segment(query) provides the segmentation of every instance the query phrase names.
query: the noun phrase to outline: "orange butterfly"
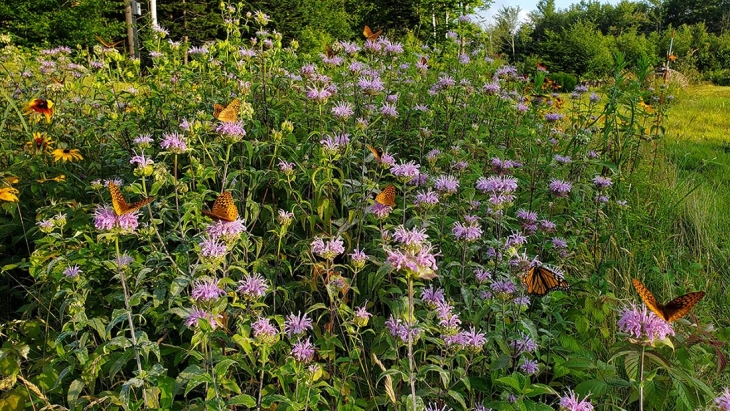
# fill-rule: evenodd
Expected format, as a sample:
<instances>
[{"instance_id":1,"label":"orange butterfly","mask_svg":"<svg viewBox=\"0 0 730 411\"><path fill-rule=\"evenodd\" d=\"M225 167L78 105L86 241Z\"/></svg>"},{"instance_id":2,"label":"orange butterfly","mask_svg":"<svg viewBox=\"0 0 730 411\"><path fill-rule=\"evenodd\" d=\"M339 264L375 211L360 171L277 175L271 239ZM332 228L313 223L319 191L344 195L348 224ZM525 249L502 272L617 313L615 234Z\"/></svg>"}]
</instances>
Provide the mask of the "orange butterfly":
<instances>
[{"instance_id":1,"label":"orange butterfly","mask_svg":"<svg viewBox=\"0 0 730 411\"><path fill-rule=\"evenodd\" d=\"M200 210L205 214L215 220L230 222L235 221L239 215L237 207L235 206L233 198L230 192L225 191L217 197L210 212L204 210Z\"/></svg>"},{"instance_id":2,"label":"orange butterfly","mask_svg":"<svg viewBox=\"0 0 730 411\"><path fill-rule=\"evenodd\" d=\"M109 49L115 48L117 46L125 42L123 41L125 40L121 40L113 43L109 43L103 40L100 36L96 35L95 34L95 38L105 47Z\"/></svg>"},{"instance_id":3,"label":"orange butterfly","mask_svg":"<svg viewBox=\"0 0 730 411\"><path fill-rule=\"evenodd\" d=\"M373 155L376 160L378 161L382 161L382 158L383 152L370 145L366 145L366 146L370 151Z\"/></svg>"},{"instance_id":4,"label":"orange butterfly","mask_svg":"<svg viewBox=\"0 0 730 411\"><path fill-rule=\"evenodd\" d=\"M149 197L136 202L131 204L126 203L120 190L113 182L109 182L108 184L111 195L112 203L113 208L117 216L121 216L135 211L154 200L154 197Z\"/></svg>"},{"instance_id":5,"label":"orange butterfly","mask_svg":"<svg viewBox=\"0 0 730 411\"><path fill-rule=\"evenodd\" d=\"M695 305L704 297L705 293L702 291L689 293L676 298L665 304L659 304L653 294L637 279L632 279L633 284L646 306L661 318L668 322L675 321L685 316L691 309Z\"/></svg>"},{"instance_id":6,"label":"orange butterfly","mask_svg":"<svg viewBox=\"0 0 730 411\"><path fill-rule=\"evenodd\" d=\"M385 189L375 196L375 201L378 203L385 206L394 207L396 206L395 200L396 194L396 189L394 185L391 184L387 186L386 185Z\"/></svg>"},{"instance_id":7,"label":"orange butterfly","mask_svg":"<svg viewBox=\"0 0 730 411\"><path fill-rule=\"evenodd\" d=\"M522 279L522 283L526 285L528 294L530 294L542 297L551 291L558 290L566 290L571 287L563 277L559 270L549 268L543 265L535 265L529 269L527 274Z\"/></svg>"},{"instance_id":8,"label":"orange butterfly","mask_svg":"<svg viewBox=\"0 0 730 411\"><path fill-rule=\"evenodd\" d=\"M374 33L370 28L369 26L365 25L363 32L364 36L369 40L374 41L381 35L383 31L382 29Z\"/></svg>"},{"instance_id":9,"label":"orange butterfly","mask_svg":"<svg viewBox=\"0 0 730 411\"><path fill-rule=\"evenodd\" d=\"M241 102L238 98L234 98L232 102L225 107L219 104L214 104L214 112L213 114L215 118L221 121L229 123L236 122L238 117L238 112L241 106Z\"/></svg>"},{"instance_id":10,"label":"orange butterfly","mask_svg":"<svg viewBox=\"0 0 730 411\"><path fill-rule=\"evenodd\" d=\"M336 57L338 53L339 52L336 52L332 49L330 45L326 45L326 51L325 49L326 55L329 59Z\"/></svg>"}]
</instances>

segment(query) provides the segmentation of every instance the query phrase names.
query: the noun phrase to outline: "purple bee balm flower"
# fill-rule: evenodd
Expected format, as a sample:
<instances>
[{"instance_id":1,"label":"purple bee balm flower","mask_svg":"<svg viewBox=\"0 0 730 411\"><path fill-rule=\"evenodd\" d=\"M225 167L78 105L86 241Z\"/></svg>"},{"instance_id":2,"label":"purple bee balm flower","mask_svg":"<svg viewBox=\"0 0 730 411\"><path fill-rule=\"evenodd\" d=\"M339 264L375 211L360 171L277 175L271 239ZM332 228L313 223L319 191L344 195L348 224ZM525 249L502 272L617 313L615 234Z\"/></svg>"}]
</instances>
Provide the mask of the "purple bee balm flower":
<instances>
[{"instance_id":1,"label":"purple bee balm flower","mask_svg":"<svg viewBox=\"0 0 730 411\"><path fill-rule=\"evenodd\" d=\"M498 81L494 81L490 83L485 83L483 87L483 91L488 94L496 94L500 91L501 87L499 82Z\"/></svg>"},{"instance_id":2,"label":"purple bee balm flower","mask_svg":"<svg viewBox=\"0 0 730 411\"><path fill-rule=\"evenodd\" d=\"M440 320L439 325L442 327L457 330L461 324L461 321L456 314L453 313L454 307L444 300L443 300L436 303L436 309L435 307L437 318Z\"/></svg>"},{"instance_id":3,"label":"purple bee balm flower","mask_svg":"<svg viewBox=\"0 0 730 411\"><path fill-rule=\"evenodd\" d=\"M481 176L476 183L476 188L484 193L499 194L505 194L513 193L518 187L517 179L506 176L491 176L487 178Z\"/></svg>"},{"instance_id":4,"label":"purple bee balm flower","mask_svg":"<svg viewBox=\"0 0 730 411\"><path fill-rule=\"evenodd\" d=\"M370 317L372 317L372 313L367 312L365 305L361 307L356 307L354 311L354 318L353 320L356 325L360 327L366 326L368 322Z\"/></svg>"},{"instance_id":5,"label":"purple bee balm flower","mask_svg":"<svg viewBox=\"0 0 730 411\"><path fill-rule=\"evenodd\" d=\"M466 345L465 343L466 348L476 351L480 351L483 347L486 342L487 342L485 334L481 332L477 332L473 326L469 331L465 332L466 337Z\"/></svg>"},{"instance_id":6,"label":"purple bee balm flower","mask_svg":"<svg viewBox=\"0 0 730 411\"><path fill-rule=\"evenodd\" d=\"M341 120L345 120L351 117L354 113L354 111L351 103L347 102L340 102L332 107L332 113L334 117Z\"/></svg>"},{"instance_id":7,"label":"purple bee balm flower","mask_svg":"<svg viewBox=\"0 0 730 411\"><path fill-rule=\"evenodd\" d=\"M375 215L376 219L383 220L388 217L390 213L393 209L393 207L384 205L379 203L380 202L375 202L372 206L368 208L369 212Z\"/></svg>"},{"instance_id":8,"label":"purple bee balm flower","mask_svg":"<svg viewBox=\"0 0 730 411\"><path fill-rule=\"evenodd\" d=\"M593 182L596 188L600 189L604 189L610 187L612 184L611 177L597 176L593 179Z\"/></svg>"},{"instance_id":9,"label":"purple bee balm flower","mask_svg":"<svg viewBox=\"0 0 730 411\"><path fill-rule=\"evenodd\" d=\"M312 329L313 324L312 319L308 317L306 313L302 315L299 310L298 315L290 314L286 319L284 323L283 330L289 338L301 335Z\"/></svg>"},{"instance_id":10,"label":"purple bee balm flower","mask_svg":"<svg viewBox=\"0 0 730 411\"><path fill-rule=\"evenodd\" d=\"M714 402L720 411L730 411L730 389L726 388L725 388L722 394L716 398L715 398Z\"/></svg>"},{"instance_id":11,"label":"purple bee balm flower","mask_svg":"<svg viewBox=\"0 0 730 411\"><path fill-rule=\"evenodd\" d=\"M254 337L258 342L270 344L275 342L278 334L278 330L272 325L270 319L261 317L257 320L251 324L251 329Z\"/></svg>"},{"instance_id":12,"label":"purple bee balm flower","mask_svg":"<svg viewBox=\"0 0 730 411\"><path fill-rule=\"evenodd\" d=\"M416 194L416 198L414 204L418 207L427 209L432 207L439 203L439 197L437 193L429 189L427 192L420 192Z\"/></svg>"},{"instance_id":13,"label":"purple bee balm flower","mask_svg":"<svg viewBox=\"0 0 730 411\"><path fill-rule=\"evenodd\" d=\"M119 268L124 268L130 264L134 261L133 258L125 254L116 257L114 261L115 265Z\"/></svg>"},{"instance_id":14,"label":"purple bee balm flower","mask_svg":"<svg viewBox=\"0 0 730 411\"><path fill-rule=\"evenodd\" d=\"M255 300L264 296L269 288L267 281L264 277L257 273L250 275L245 275L243 279L239 281L239 287L235 290L239 293L246 299Z\"/></svg>"},{"instance_id":15,"label":"purple bee balm flower","mask_svg":"<svg viewBox=\"0 0 730 411\"><path fill-rule=\"evenodd\" d=\"M426 160L430 162L434 162L439 159L438 158L441 153L441 151L437 149L431 149L426 155Z\"/></svg>"},{"instance_id":16,"label":"purple bee balm flower","mask_svg":"<svg viewBox=\"0 0 730 411\"><path fill-rule=\"evenodd\" d=\"M407 162L402 162L391 167L391 173L403 181L408 181L420 174L420 165L416 164L415 161L411 161Z\"/></svg>"},{"instance_id":17,"label":"purple bee balm flower","mask_svg":"<svg viewBox=\"0 0 730 411\"><path fill-rule=\"evenodd\" d=\"M482 268L476 268L474 271L475 279L476 277L477 282L481 284L491 280L492 275L490 271L489 270L485 270Z\"/></svg>"},{"instance_id":18,"label":"purple bee balm flower","mask_svg":"<svg viewBox=\"0 0 730 411\"><path fill-rule=\"evenodd\" d=\"M70 266L68 267L63 271L63 275L69 278L73 278L78 276L79 275L83 272L78 265L73 265L75 266Z\"/></svg>"},{"instance_id":19,"label":"purple bee balm flower","mask_svg":"<svg viewBox=\"0 0 730 411\"><path fill-rule=\"evenodd\" d=\"M227 249L225 245L216 238L204 238L200 243L201 250L200 255L202 259L211 261L223 258L227 253Z\"/></svg>"},{"instance_id":20,"label":"purple bee balm flower","mask_svg":"<svg viewBox=\"0 0 730 411\"><path fill-rule=\"evenodd\" d=\"M142 147L149 147L154 141L151 136L152 135L146 134L144 134L139 136L134 139L133 143Z\"/></svg>"},{"instance_id":21,"label":"purple bee balm flower","mask_svg":"<svg viewBox=\"0 0 730 411\"><path fill-rule=\"evenodd\" d=\"M537 350L538 346L537 344L531 337L524 333L521 333L521 338L512 340L510 345L515 351L515 355L520 355L524 353L533 353Z\"/></svg>"},{"instance_id":22,"label":"purple bee balm flower","mask_svg":"<svg viewBox=\"0 0 730 411\"><path fill-rule=\"evenodd\" d=\"M555 122L561 120L564 116L563 114L559 113L546 113L545 116L545 120L549 122Z\"/></svg>"},{"instance_id":23,"label":"purple bee balm flower","mask_svg":"<svg viewBox=\"0 0 730 411\"><path fill-rule=\"evenodd\" d=\"M388 103L384 103L380 110L381 115L385 118L393 119L398 117L398 113L395 105Z\"/></svg>"},{"instance_id":24,"label":"purple bee balm flower","mask_svg":"<svg viewBox=\"0 0 730 411\"><path fill-rule=\"evenodd\" d=\"M539 367L538 362L533 360L525 359L522 365L520 365L520 370L524 373L528 375L532 375L536 374L539 370Z\"/></svg>"},{"instance_id":25,"label":"purple bee balm flower","mask_svg":"<svg viewBox=\"0 0 730 411\"><path fill-rule=\"evenodd\" d=\"M452 176L448 175L441 175L435 178L434 184L434 188L438 191L443 194L452 194L456 193L458 189L460 184L458 179Z\"/></svg>"},{"instance_id":26,"label":"purple bee balm flower","mask_svg":"<svg viewBox=\"0 0 730 411\"><path fill-rule=\"evenodd\" d=\"M247 134L243 126L243 122L223 122L216 127L215 131L224 137L238 141Z\"/></svg>"},{"instance_id":27,"label":"purple bee balm flower","mask_svg":"<svg viewBox=\"0 0 730 411\"><path fill-rule=\"evenodd\" d=\"M529 107L527 104L523 103L518 103L516 107L517 111L524 113L528 111Z\"/></svg>"},{"instance_id":28,"label":"purple bee balm flower","mask_svg":"<svg viewBox=\"0 0 730 411\"><path fill-rule=\"evenodd\" d=\"M386 250L387 255L387 261L394 269L405 271L406 275L428 280L432 279L437 277L436 270L438 269L435 258L435 255L431 253L431 245L422 245L419 250L395 250L397 251Z\"/></svg>"},{"instance_id":29,"label":"purple bee balm flower","mask_svg":"<svg viewBox=\"0 0 730 411\"><path fill-rule=\"evenodd\" d=\"M395 319L392 315L384 324L392 336L398 338L402 342L407 342L410 336L414 341L420 334L420 329L414 325L409 327L407 323L401 319Z\"/></svg>"},{"instance_id":30,"label":"purple bee balm flower","mask_svg":"<svg viewBox=\"0 0 730 411\"><path fill-rule=\"evenodd\" d=\"M194 286L190 296L196 301L207 300L215 300L226 295L225 290L221 289L219 285L219 281L211 278L204 278L206 279L195 281L193 284Z\"/></svg>"},{"instance_id":31,"label":"purple bee balm flower","mask_svg":"<svg viewBox=\"0 0 730 411\"><path fill-rule=\"evenodd\" d=\"M566 164L570 164L571 162L571 158L568 156L564 156L556 154L553 158L554 159L556 163L565 165Z\"/></svg>"},{"instance_id":32,"label":"purple bee balm flower","mask_svg":"<svg viewBox=\"0 0 730 411\"><path fill-rule=\"evenodd\" d=\"M214 329L218 326L218 320L222 319L221 314L216 317L209 313L204 310L197 307L193 307L186 319L185 324L188 328L193 328L198 326L198 320L203 319L209 321L211 327Z\"/></svg>"},{"instance_id":33,"label":"purple bee balm flower","mask_svg":"<svg viewBox=\"0 0 730 411\"><path fill-rule=\"evenodd\" d=\"M293 344L291 352L292 357L294 357L297 362L303 363L307 363L311 362L314 357L315 351L314 345L310 341L310 337L305 340L299 341Z\"/></svg>"},{"instance_id":34,"label":"purple bee balm flower","mask_svg":"<svg viewBox=\"0 0 730 411\"><path fill-rule=\"evenodd\" d=\"M620 313L621 317L617 323L620 331L628 334L634 338L640 339L644 339L652 343L656 340L662 340L671 335L676 335L670 323L660 318L653 312L649 310L644 305L640 308L632 304L623 308Z\"/></svg>"},{"instance_id":35,"label":"purple bee balm flower","mask_svg":"<svg viewBox=\"0 0 730 411\"><path fill-rule=\"evenodd\" d=\"M415 246L420 247L428 238L425 228L421 229L415 227L410 230L401 225L396 227L394 231L393 237L395 241L407 247Z\"/></svg>"},{"instance_id":36,"label":"purple bee balm flower","mask_svg":"<svg viewBox=\"0 0 730 411\"><path fill-rule=\"evenodd\" d=\"M495 280L491 285L491 291L495 294L501 294L510 295L516 292L516 286L511 280L507 279L505 280Z\"/></svg>"},{"instance_id":37,"label":"purple bee balm flower","mask_svg":"<svg viewBox=\"0 0 730 411\"><path fill-rule=\"evenodd\" d=\"M130 164L136 164L139 168L143 168L154 164L154 161L150 158L145 157L143 152L143 154L141 155L137 155L133 156L130 160Z\"/></svg>"},{"instance_id":38,"label":"purple bee balm flower","mask_svg":"<svg viewBox=\"0 0 730 411\"><path fill-rule=\"evenodd\" d=\"M52 219L45 219L36 223L39 227L40 230L45 233L49 233L53 231L54 225L54 223ZM97 229L103 229L98 227L97 225Z\"/></svg>"},{"instance_id":39,"label":"purple bee balm flower","mask_svg":"<svg viewBox=\"0 0 730 411\"><path fill-rule=\"evenodd\" d=\"M187 151L187 145L185 140L183 136L177 133L165 133L163 135L164 139L160 144L162 148L176 154L181 154Z\"/></svg>"},{"instance_id":40,"label":"purple bee balm flower","mask_svg":"<svg viewBox=\"0 0 730 411\"><path fill-rule=\"evenodd\" d=\"M312 252L322 258L330 260L341 254L345 251L343 244L343 241L341 237L334 238L329 240L325 243L323 239L317 236L311 244L311 248Z\"/></svg>"},{"instance_id":41,"label":"purple bee balm flower","mask_svg":"<svg viewBox=\"0 0 730 411\"><path fill-rule=\"evenodd\" d=\"M480 239L483 233L482 228L477 224L471 224L465 225L460 222L455 222L452 231L453 234L457 240L462 240L468 242L472 242Z\"/></svg>"},{"instance_id":42,"label":"purple bee balm flower","mask_svg":"<svg viewBox=\"0 0 730 411\"><path fill-rule=\"evenodd\" d=\"M444 290L440 288L433 289L433 285L429 285L429 288L423 288L421 291L421 300L433 308L435 308L437 303L445 301Z\"/></svg>"},{"instance_id":43,"label":"purple bee balm flower","mask_svg":"<svg viewBox=\"0 0 730 411\"><path fill-rule=\"evenodd\" d=\"M559 197L566 198L571 191L572 187L571 183L556 179L553 179L549 185L549 190L554 196Z\"/></svg>"},{"instance_id":44,"label":"purple bee balm flower","mask_svg":"<svg viewBox=\"0 0 730 411\"><path fill-rule=\"evenodd\" d=\"M549 220L544 219L540 221L539 226L540 230L544 231L545 232L550 233L555 231L556 227L555 223Z\"/></svg>"},{"instance_id":45,"label":"purple bee balm flower","mask_svg":"<svg viewBox=\"0 0 730 411\"><path fill-rule=\"evenodd\" d=\"M424 411L452 411L454 410L446 405L441 406L437 403L430 403L425 406Z\"/></svg>"},{"instance_id":46,"label":"purple bee balm flower","mask_svg":"<svg viewBox=\"0 0 730 411\"><path fill-rule=\"evenodd\" d=\"M560 398L559 403L561 410L566 411L593 411L594 408L592 404L587 400L587 396L582 399L575 393L569 389L564 396Z\"/></svg>"},{"instance_id":47,"label":"purple bee balm flower","mask_svg":"<svg viewBox=\"0 0 730 411\"><path fill-rule=\"evenodd\" d=\"M293 170L295 166L295 163L290 163L280 159L279 163L277 164L279 167L280 171L286 175L290 175L293 174Z\"/></svg>"},{"instance_id":48,"label":"purple bee balm flower","mask_svg":"<svg viewBox=\"0 0 730 411\"><path fill-rule=\"evenodd\" d=\"M241 219L237 219L231 222L223 221L215 221L206 227L206 232L211 239L216 239L221 238L227 242L232 242L240 238L241 234L247 230Z\"/></svg>"},{"instance_id":49,"label":"purple bee balm flower","mask_svg":"<svg viewBox=\"0 0 730 411\"><path fill-rule=\"evenodd\" d=\"M115 229L119 229L123 232L134 232L138 225L138 211L136 210L133 212L125 214L121 216L117 216L112 207L108 206L98 206L94 213L94 224L97 229L103 231L107 231Z\"/></svg>"},{"instance_id":50,"label":"purple bee balm flower","mask_svg":"<svg viewBox=\"0 0 730 411\"><path fill-rule=\"evenodd\" d=\"M594 92L593 91L590 95L589 99L590 103L592 103L594 104L600 101L601 97Z\"/></svg>"}]
</instances>

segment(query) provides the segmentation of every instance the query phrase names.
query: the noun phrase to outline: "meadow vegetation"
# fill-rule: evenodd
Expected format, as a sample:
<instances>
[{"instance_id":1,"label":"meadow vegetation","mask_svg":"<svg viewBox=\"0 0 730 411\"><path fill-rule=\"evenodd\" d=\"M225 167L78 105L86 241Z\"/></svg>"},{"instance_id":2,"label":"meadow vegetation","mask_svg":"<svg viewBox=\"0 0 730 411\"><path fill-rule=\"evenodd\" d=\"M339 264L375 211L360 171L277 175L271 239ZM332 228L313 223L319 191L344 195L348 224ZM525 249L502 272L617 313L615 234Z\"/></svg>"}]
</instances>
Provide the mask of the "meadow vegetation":
<instances>
[{"instance_id":1,"label":"meadow vegetation","mask_svg":"<svg viewBox=\"0 0 730 411\"><path fill-rule=\"evenodd\" d=\"M598 90L580 84L557 95L547 67L530 67L522 72L493 55L461 16L445 42L427 45L410 36L400 39L374 34L366 41L336 41L311 54L267 28L270 17L230 7L225 39L193 47L155 26L146 34L149 65L124 57L116 49L55 47L30 53L7 41L0 51L3 91L0 122L0 247L5 308L0 329L0 409L82 409L451 410L730 409L724 374L727 338L726 245L725 143L715 127L698 135L694 124L726 121L715 107L727 103L716 88L673 89L651 75L655 67L646 55L629 61L623 53L612 54L609 81ZM701 289L709 295L689 294L678 317L666 322L643 304L632 281L641 280L662 301Z\"/></svg>"}]
</instances>

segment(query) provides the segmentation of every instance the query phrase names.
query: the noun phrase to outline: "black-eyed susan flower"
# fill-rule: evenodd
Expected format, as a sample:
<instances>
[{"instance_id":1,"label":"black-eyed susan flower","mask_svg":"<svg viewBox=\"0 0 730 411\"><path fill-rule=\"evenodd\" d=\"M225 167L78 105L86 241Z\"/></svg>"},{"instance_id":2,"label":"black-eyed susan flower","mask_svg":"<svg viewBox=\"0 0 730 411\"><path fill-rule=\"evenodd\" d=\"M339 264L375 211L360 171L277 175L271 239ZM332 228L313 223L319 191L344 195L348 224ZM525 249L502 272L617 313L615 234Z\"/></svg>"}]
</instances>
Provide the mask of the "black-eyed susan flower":
<instances>
[{"instance_id":1,"label":"black-eyed susan flower","mask_svg":"<svg viewBox=\"0 0 730 411\"><path fill-rule=\"evenodd\" d=\"M64 162L69 161L73 161L84 160L78 149L58 148L52 152L55 161L63 160Z\"/></svg>"},{"instance_id":2,"label":"black-eyed susan flower","mask_svg":"<svg viewBox=\"0 0 730 411\"><path fill-rule=\"evenodd\" d=\"M36 131L33 135L33 139L25 144L25 149L31 153L38 154L44 152L50 152L51 149L54 142L53 140L44 134Z\"/></svg>"},{"instance_id":3,"label":"black-eyed susan flower","mask_svg":"<svg viewBox=\"0 0 730 411\"><path fill-rule=\"evenodd\" d=\"M10 187L0 187L0 200L8 202L18 202L19 200L17 196L18 192L18 190L14 188Z\"/></svg>"},{"instance_id":4,"label":"black-eyed susan flower","mask_svg":"<svg viewBox=\"0 0 730 411\"><path fill-rule=\"evenodd\" d=\"M47 122L51 123L50 122L51 117L54 112L54 103L49 99L45 99L37 98L28 103L28 104L23 110L25 114L30 114L32 115L36 113L43 114L46 118Z\"/></svg>"}]
</instances>

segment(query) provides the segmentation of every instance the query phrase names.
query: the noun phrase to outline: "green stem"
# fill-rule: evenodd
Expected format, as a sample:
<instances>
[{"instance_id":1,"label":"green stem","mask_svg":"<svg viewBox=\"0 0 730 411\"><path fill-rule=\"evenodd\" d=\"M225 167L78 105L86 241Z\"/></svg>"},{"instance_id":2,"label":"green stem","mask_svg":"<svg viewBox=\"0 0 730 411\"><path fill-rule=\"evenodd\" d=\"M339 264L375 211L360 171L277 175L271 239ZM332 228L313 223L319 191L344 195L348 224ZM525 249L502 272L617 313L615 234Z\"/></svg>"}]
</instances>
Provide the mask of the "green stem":
<instances>
[{"instance_id":1,"label":"green stem","mask_svg":"<svg viewBox=\"0 0 730 411\"><path fill-rule=\"evenodd\" d=\"M414 280L410 277L408 280L408 346L409 372L409 382L411 390L411 395L412 411L417 411L416 402L415 375L415 364L413 352L413 333L414 311Z\"/></svg>"}]
</instances>

